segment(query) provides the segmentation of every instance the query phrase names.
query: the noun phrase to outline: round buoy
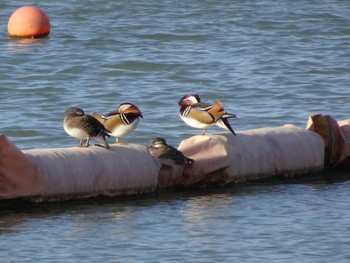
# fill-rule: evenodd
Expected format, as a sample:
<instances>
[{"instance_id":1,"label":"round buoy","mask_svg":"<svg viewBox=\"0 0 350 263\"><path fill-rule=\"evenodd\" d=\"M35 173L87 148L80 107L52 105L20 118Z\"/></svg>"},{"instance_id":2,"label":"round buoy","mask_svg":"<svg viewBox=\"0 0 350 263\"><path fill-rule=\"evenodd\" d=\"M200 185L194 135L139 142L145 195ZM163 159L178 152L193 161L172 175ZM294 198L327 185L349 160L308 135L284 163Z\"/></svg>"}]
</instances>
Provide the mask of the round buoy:
<instances>
[{"instance_id":1,"label":"round buoy","mask_svg":"<svg viewBox=\"0 0 350 263\"><path fill-rule=\"evenodd\" d=\"M50 33L50 23L48 18L46 14L41 10L33 6L25 6L16 10L11 16L8 23L8 33L10 37L34 38L38 38L46 36Z\"/></svg>"}]
</instances>

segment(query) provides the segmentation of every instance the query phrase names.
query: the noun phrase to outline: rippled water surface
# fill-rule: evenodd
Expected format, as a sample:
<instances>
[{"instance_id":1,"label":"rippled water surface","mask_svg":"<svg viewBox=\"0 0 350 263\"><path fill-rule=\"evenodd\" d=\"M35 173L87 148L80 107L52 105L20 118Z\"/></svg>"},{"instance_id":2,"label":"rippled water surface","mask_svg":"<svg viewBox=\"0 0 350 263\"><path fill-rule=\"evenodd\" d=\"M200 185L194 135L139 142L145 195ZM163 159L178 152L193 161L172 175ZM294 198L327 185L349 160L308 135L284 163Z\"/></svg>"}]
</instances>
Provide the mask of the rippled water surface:
<instances>
[{"instance_id":1,"label":"rippled water surface","mask_svg":"<svg viewBox=\"0 0 350 263\"><path fill-rule=\"evenodd\" d=\"M66 135L62 127L63 112L70 106L79 106L89 113L93 111L104 113L127 101L136 104L144 115L136 131L123 139L127 142L147 145L152 138L160 134L176 147L184 138L199 133L186 125L179 119L177 102L185 93L199 93L204 101L212 102L218 98L228 111L238 115L238 119L231 122L236 130L291 124L304 128L309 115L316 113L329 114L338 119L349 118L350 87L350 1L343 0L323 1L224 1L58 1L22 1L21 5L34 4L46 12L51 22L51 32L48 38L31 41L7 39L7 19L20 5L12 1L0 2L0 112L2 117L0 133L4 134L21 149L75 146L76 141ZM350 262L349 195L349 181L323 182L235 187L213 191L165 194L134 199L41 206L27 206L4 208L0 216L0 255L3 262L78 262L225 262ZM220 128L210 128L210 132L220 132Z\"/></svg>"}]
</instances>

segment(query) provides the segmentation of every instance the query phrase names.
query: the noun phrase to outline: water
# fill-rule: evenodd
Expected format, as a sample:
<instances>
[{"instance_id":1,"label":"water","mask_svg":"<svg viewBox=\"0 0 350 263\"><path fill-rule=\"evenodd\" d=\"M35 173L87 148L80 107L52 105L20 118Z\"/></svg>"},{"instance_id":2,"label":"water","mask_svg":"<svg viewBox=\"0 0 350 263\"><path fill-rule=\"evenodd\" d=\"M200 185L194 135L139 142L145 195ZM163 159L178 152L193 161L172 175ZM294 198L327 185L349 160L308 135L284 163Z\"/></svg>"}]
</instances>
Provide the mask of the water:
<instances>
[{"instance_id":1,"label":"water","mask_svg":"<svg viewBox=\"0 0 350 263\"><path fill-rule=\"evenodd\" d=\"M147 145L153 137L161 135L176 147L184 138L200 133L185 125L179 118L177 102L185 93L199 93L204 101L211 102L218 98L228 111L238 115L238 119L230 122L236 130L283 125L287 122L305 128L308 116L316 113L329 114L338 119L349 118L347 107L350 96L350 48L350 2L345 0L321 1L224 1L70 1L23 1L22 5L37 5L49 16L51 24L51 36L30 43L7 39L7 24L9 15L20 6L9 1L0 2L0 111L2 118L0 131L21 149L75 146L76 141L66 135L62 127L63 112L70 106L79 106L89 113L93 111L104 113L127 101L134 103L140 108L144 116L135 132L123 139L127 142ZM245 186L185 193L163 193L137 199L40 206L26 206L3 208L0 218L0 255L3 262L74 262L78 260L88 262L211 262L215 261L264 262L349 262L349 227L347 223L350 200L348 196L349 181L321 181L310 183ZM220 128L210 128L209 132L220 132Z\"/></svg>"}]
</instances>

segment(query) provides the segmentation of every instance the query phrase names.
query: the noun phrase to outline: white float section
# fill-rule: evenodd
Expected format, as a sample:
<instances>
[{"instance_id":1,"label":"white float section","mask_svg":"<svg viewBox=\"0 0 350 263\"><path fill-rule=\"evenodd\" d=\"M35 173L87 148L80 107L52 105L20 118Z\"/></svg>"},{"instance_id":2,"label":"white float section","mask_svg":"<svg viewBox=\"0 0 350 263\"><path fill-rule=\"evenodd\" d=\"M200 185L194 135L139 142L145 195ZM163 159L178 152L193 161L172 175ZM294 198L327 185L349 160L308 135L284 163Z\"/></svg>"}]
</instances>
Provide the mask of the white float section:
<instances>
[{"instance_id":1,"label":"white float section","mask_svg":"<svg viewBox=\"0 0 350 263\"><path fill-rule=\"evenodd\" d=\"M41 184L39 196L61 199L80 198L85 198L90 196L103 195L114 196L146 193L155 191L159 179L157 179L160 165L155 162L149 154L146 147L139 145L111 145L111 151L97 146L86 148L73 147L67 148L60 148L25 150L23 152L32 162L36 164L41 180Z\"/></svg>"},{"instance_id":2,"label":"white float section","mask_svg":"<svg viewBox=\"0 0 350 263\"><path fill-rule=\"evenodd\" d=\"M229 133L213 135L200 135L191 137L181 142L179 149L187 156L194 159L195 162L193 166L185 170L190 176L191 183L187 182L184 178L183 183L187 185L197 182L223 182L227 183L256 180L279 175L290 176L318 171L322 170L324 166L324 157L325 151L324 142L322 138L314 132L291 125L287 125L280 127L255 129L238 132L236 137Z\"/></svg>"}]
</instances>

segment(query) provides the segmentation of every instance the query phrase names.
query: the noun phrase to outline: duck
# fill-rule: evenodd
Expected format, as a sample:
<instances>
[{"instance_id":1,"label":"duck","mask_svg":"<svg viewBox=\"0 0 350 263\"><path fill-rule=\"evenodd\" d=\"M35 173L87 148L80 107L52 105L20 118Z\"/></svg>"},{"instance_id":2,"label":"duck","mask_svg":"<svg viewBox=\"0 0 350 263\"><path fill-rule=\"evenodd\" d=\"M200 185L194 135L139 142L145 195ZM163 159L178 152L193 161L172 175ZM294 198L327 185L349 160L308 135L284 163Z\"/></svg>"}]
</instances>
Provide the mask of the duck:
<instances>
[{"instance_id":1,"label":"duck","mask_svg":"<svg viewBox=\"0 0 350 263\"><path fill-rule=\"evenodd\" d=\"M110 131L103 126L100 122L90 115L86 114L81 108L75 107L69 107L65 112L65 116L63 122L63 127L67 134L71 136L80 140L79 147L89 147L90 138L94 139L103 144L104 148L111 149L105 137L110 137Z\"/></svg>"},{"instance_id":2,"label":"duck","mask_svg":"<svg viewBox=\"0 0 350 263\"><path fill-rule=\"evenodd\" d=\"M158 158L164 163L170 165L184 165L193 164L194 160L185 156L183 153L172 146L167 144L166 139L162 137L157 137L152 139L151 143L148 148L150 153L153 157Z\"/></svg>"},{"instance_id":3,"label":"duck","mask_svg":"<svg viewBox=\"0 0 350 263\"><path fill-rule=\"evenodd\" d=\"M180 106L179 113L180 117L185 123L194 128L202 129L202 135L205 135L208 128L215 125L228 130L235 136L237 135L229 123L228 119L233 118L237 118L236 114L226 112L221 103L217 100L212 104L202 102L198 94L189 94L184 96L179 100L178 105Z\"/></svg>"},{"instance_id":4,"label":"duck","mask_svg":"<svg viewBox=\"0 0 350 263\"><path fill-rule=\"evenodd\" d=\"M92 115L95 118L101 123L103 124L106 129L110 131L110 135L116 138L115 141L117 144L121 144L120 138L125 136L129 134L135 130L139 123L140 118L144 118L142 114L138 107L131 103L126 102L120 104L117 110L115 110L103 115L98 114L97 112L93 112Z\"/></svg>"}]
</instances>

